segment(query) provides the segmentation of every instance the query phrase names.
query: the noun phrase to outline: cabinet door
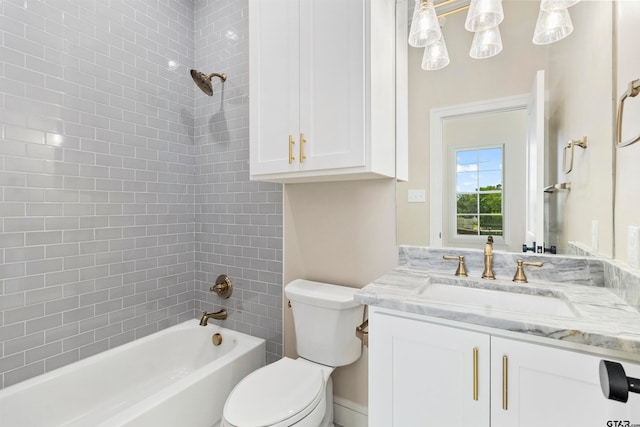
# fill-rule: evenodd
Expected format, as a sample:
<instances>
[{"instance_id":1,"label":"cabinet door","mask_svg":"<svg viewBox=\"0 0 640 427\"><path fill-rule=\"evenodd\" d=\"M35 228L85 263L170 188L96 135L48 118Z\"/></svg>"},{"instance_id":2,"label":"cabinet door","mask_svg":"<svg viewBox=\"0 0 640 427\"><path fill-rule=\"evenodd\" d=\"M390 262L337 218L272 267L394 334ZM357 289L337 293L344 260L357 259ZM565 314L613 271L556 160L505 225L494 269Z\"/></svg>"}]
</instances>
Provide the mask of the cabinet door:
<instances>
[{"instance_id":1,"label":"cabinet door","mask_svg":"<svg viewBox=\"0 0 640 427\"><path fill-rule=\"evenodd\" d=\"M255 175L286 172L298 169L300 76L299 60L300 36L300 3L296 0L271 0L267 1L250 1L249 6L250 110L250 140L251 174ZM289 163L289 135L297 143L291 148L296 161Z\"/></svg>"},{"instance_id":2,"label":"cabinet door","mask_svg":"<svg viewBox=\"0 0 640 427\"><path fill-rule=\"evenodd\" d=\"M441 326L410 319L392 316L374 311L369 316L369 427L426 427L457 426L462 427L489 426L489 401L490 393L489 378L489 337L483 334ZM474 395L474 378L477 374L477 401ZM477 366L474 368L474 348L477 349Z\"/></svg>"},{"instance_id":3,"label":"cabinet door","mask_svg":"<svg viewBox=\"0 0 640 427\"><path fill-rule=\"evenodd\" d=\"M365 43L365 27L367 20L366 0L301 0L300 5L301 13L300 46L300 132L304 133L306 141L303 148L307 159L300 159L300 170L329 170L339 168L365 166L365 52L368 47Z\"/></svg>"},{"instance_id":4,"label":"cabinet door","mask_svg":"<svg viewBox=\"0 0 640 427\"><path fill-rule=\"evenodd\" d=\"M496 427L538 427L542 426L565 427L598 427L632 425L640 422L640 395L630 395L626 404L605 399L600 388L599 373L599 364L601 357L500 338L491 338L492 357L491 366L492 388L491 403L491 426ZM640 373L640 366L623 362L627 376L639 377ZM503 360L506 360L507 381L506 388L503 389ZM506 396L506 408L503 407L503 390ZM626 420L630 423L614 424L621 420Z\"/></svg>"}]
</instances>

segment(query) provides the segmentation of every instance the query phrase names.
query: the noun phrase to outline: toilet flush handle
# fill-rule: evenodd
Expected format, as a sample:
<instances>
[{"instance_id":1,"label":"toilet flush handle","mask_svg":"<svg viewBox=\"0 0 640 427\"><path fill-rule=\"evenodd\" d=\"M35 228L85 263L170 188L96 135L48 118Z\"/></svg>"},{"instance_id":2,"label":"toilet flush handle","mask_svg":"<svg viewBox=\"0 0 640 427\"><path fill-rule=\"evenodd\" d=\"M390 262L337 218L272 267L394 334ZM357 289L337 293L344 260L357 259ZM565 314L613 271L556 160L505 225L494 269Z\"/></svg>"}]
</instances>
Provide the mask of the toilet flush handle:
<instances>
[{"instance_id":1,"label":"toilet flush handle","mask_svg":"<svg viewBox=\"0 0 640 427\"><path fill-rule=\"evenodd\" d=\"M364 331L368 328L368 319L365 319L363 323L356 327L356 332L355 330L356 337L360 339L366 347L367 345L368 347L368 331Z\"/></svg>"}]
</instances>

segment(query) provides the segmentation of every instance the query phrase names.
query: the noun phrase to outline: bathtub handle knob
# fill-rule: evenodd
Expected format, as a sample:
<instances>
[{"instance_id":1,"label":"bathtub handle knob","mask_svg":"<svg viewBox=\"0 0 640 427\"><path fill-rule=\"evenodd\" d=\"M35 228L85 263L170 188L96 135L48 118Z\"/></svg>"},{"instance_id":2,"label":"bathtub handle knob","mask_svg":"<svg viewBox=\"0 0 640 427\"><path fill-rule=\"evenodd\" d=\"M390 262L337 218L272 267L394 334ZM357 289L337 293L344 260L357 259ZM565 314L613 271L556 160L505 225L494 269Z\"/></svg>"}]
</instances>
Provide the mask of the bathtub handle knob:
<instances>
[{"instance_id":1,"label":"bathtub handle knob","mask_svg":"<svg viewBox=\"0 0 640 427\"><path fill-rule=\"evenodd\" d=\"M233 287L231 279L227 275L223 274L218 276L216 280L214 285L209 290L218 294L221 298L226 299L230 297L232 293Z\"/></svg>"}]
</instances>

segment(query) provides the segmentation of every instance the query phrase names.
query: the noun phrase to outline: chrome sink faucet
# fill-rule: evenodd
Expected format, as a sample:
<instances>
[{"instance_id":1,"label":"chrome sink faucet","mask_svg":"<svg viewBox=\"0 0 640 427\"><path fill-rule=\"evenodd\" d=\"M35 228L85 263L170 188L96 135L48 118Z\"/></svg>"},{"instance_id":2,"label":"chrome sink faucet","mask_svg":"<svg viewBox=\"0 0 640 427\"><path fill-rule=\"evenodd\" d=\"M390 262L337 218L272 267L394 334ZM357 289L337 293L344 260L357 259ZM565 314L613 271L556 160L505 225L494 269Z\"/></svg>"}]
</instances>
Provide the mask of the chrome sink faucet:
<instances>
[{"instance_id":1,"label":"chrome sink faucet","mask_svg":"<svg viewBox=\"0 0 640 427\"><path fill-rule=\"evenodd\" d=\"M488 235L487 242L484 248L484 270L482 276L483 279L487 279L494 280L495 276L493 270L493 237Z\"/></svg>"}]
</instances>

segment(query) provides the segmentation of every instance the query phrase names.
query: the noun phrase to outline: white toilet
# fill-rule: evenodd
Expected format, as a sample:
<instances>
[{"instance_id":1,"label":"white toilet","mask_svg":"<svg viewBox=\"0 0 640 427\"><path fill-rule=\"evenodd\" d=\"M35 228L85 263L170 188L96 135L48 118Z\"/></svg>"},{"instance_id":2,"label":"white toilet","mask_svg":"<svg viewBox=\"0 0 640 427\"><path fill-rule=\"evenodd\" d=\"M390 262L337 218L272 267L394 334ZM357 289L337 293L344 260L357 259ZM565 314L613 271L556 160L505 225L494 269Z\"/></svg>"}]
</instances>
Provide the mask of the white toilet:
<instances>
[{"instance_id":1,"label":"white toilet","mask_svg":"<svg viewBox=\"0 0 640 427\"><path fill-rule=\"evenodd\" d=\"M364 306L353 301L353 296L357 289L298 279L285 286L285 293L292 305L299 359L284 358L255 371L238 383L226 400L221 427L333 427L333 398L331 374L335 367L351 364L361 356L362 343L355 335L355 328L362 322Z\"/></svg>"}]
</instances>

